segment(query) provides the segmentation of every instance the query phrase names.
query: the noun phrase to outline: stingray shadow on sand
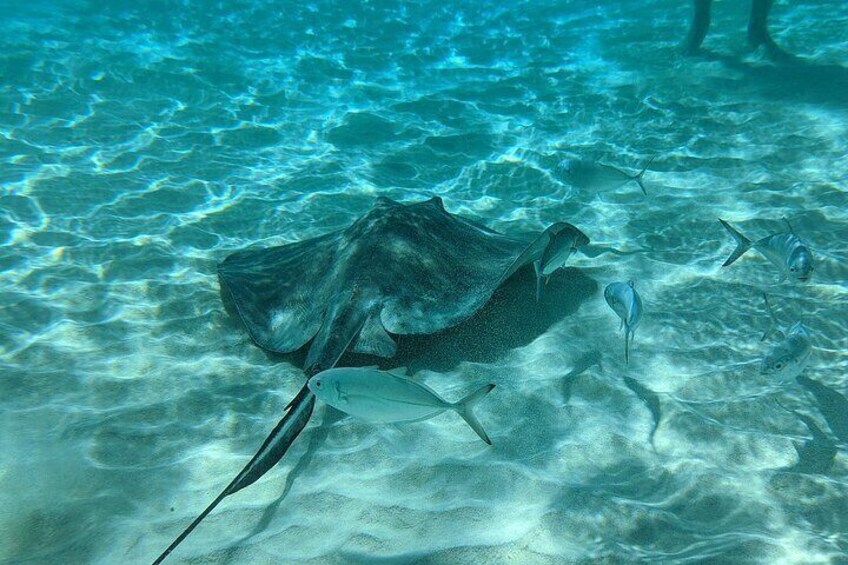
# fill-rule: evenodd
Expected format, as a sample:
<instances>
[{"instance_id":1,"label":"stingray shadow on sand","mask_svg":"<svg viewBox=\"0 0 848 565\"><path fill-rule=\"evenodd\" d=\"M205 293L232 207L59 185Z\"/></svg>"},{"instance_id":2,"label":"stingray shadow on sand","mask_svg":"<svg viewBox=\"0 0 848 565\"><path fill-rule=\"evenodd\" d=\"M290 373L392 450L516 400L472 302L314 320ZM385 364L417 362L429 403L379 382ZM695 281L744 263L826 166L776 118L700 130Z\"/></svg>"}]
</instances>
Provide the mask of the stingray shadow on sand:
<instances>
[{"instance_id":1,"label":"stingray shadow on sand","mask_svg":"<svg viewBox=\"0 0 848 565\"><path fill-rule=\"evenodd\" d=\"M404 336L399 340L397 355L392 359L380 361L381 368L405 366L412 372L423 370L446 372L456 369L462 362L493 363L514 349L527 345L547 331L554 324L576 313L580 306L597 293L599 287L597 282L576 268L567 268L554 274L545 286L545 292L537 303L535 297L536 279L532 268L519 271L497 290L489 301L480 311L467 321L438 333L419 336ZM343 359L345 365L365 364L369 361L361 356L352 355Z\"/></svg>"}]
</instances>

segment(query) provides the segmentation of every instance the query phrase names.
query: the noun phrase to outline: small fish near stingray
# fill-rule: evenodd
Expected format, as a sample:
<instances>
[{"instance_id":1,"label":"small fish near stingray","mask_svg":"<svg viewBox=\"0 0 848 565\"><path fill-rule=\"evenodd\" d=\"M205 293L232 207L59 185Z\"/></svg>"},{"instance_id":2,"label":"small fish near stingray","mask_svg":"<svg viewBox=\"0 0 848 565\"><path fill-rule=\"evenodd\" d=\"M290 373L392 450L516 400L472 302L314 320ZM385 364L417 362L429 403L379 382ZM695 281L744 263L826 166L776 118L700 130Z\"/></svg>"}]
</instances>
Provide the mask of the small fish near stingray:
<instances>
[{"instance_id":1,"label":"small fish near stingray","mask_svg":"<svg viewBox=\"0 0 848 565\"><path fill-rule=\"evenodd\" d=\"M625 334L625 362L629 364L630 358L630 347L636 329L640 323L643 308L641 298L635 287L635 280L630 280L626 282L615 282L608 284L604 291L604 298L611 309L616 313L620 320L620 327L623 327Z\"/></svg>"},{"instance_id":2,"label":"small fish near stingray","mask_svg":"<svg viewBox=\"0 0 848 565\"><path fill-rule=\"evenodd\" d=\"M429 419L448 410L457 412L488 446L493 443L473 413L474 406L494 388L494 384L484 385L455 403L448 402L426 385L391 371L382 371L374 367L340 367L326 370L312 377L308 383L309 388L316 397L338 410L367 421L377 423L413 422Z\"/></svg>"},{"instance_id":3,"label":"small fish near stingray","mask_svg":"<svg viewBox=\"0 0 848 565\"><path fill-rule=\"evenodd\" d=\"M306 348L304 370L308 379L332 368L346 351L390 359L398 349L394 335L431 334L464 322L482 308L504 282L525 265L534 265L543 277L562 267L575 246L588 244L588 237L569 224L559 221L529 240L506 236L476 222L447 212L440 197L406 205L380 196L371 210L346 228L303 241L277 247L239 251L225 258L218 266L221 295L227 310L241 321L255 344L272 353L287 353ZM162 562L224 498L254 483L281 459L310 419L316 396L305 383L280 421L245 467L153 563ZM484 441L490 441L470 410L491 388L490 384L455 404L447 403L430 390L412 387L409 382L386 384L389 378L376 372L359 371L356 377L362 382L384 383L384 397L376 403L390 418L397 418L398 403L414 398L425 403L414 411L421 418L449 409L459 412ZM558 234L570 234L567 241Z\"/></svg>"},{"instance_id":4,"label":"small fish near stingray","mask_svg":"<svg viewBox=\"0 0 848 565\"><path fill-rule=\"evenodd\" d=\"M631 174L613 166L594 161L583 159L566 159L557 166L557 172L570 184L574 187L599 191L615 189L634 181L646 197L647 191L643 183L643 177L653 159L649 160L647 164L636 174Z\"/></svg>"},{"instance_id":5,"label":"small fish near stingray","mask_svg":"<svg viewBox=\"0 0 848 565\"><path fill-rule=\"evenodd\" d=\"M806 327L798 321L788 327L781 325L774 314L766 294L764 292L763 297L771 321L769 326L762 336L761 341L765 341L773 332L780 336L780 340L768 348L761 361L761 373L776 382L784 383L793 381L806 367L812 350L811 336Z\"/></svg>"},{"instance_id":6,"label":"small fish near stingray","mask_svg":"<svg viewBox=\"0 0 848 565\"><path fill-rule=\"evenodd\" d=\"M584 233L574 226L565 222L559 222L546 229L522 254L516 261L523 265L533 257L539 257L532 261L536 276L536 301L540 302L543 288L550 276L555 272L566 267L566 262L576 251L587 246L590 240Z\"/></svg>"}]
</instances>

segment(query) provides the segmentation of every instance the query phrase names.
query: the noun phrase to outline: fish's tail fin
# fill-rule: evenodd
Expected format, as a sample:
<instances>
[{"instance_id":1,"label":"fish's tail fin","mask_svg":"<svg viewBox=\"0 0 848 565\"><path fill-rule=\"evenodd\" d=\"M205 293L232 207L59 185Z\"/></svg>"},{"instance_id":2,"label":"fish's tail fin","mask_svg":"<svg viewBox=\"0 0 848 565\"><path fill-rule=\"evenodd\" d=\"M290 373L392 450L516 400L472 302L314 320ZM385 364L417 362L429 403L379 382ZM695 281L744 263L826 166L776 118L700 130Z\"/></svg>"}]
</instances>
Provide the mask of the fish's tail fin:
<instances>
[{"instance_id":1,"label":"fish's tail fin","mask_svg":"<svg viewBox=\"0 0 848 565\"><path fill-rule=\"evenodd\" d=\"M645 173L650 164L654 161L655 157L651 157L644 166L639 173L634 176L633 179L638 185L642 191L645 196L647 196L647 192L642 180Z\"/></svg>"},{"instance_id":2,"label":"fish's tail fin","mask_svg":"<svg viewBox=\"0 0 848 565\"><path fill-rule=\"evenodd\" d=\"M495 386L495 384L487 384L469 394L457 402L451 405L454 410L460 415L485 443L492 445L491 441L487 434L473 412L475 405L491 391Z\"/></svg>"},{"instance_id":3,"label":"fish's tail fin","mask_svg":"<svg viewBox=\"0 0 848 565\"><path fill-rule=\"evenodd\" d=\"M729 223L719 218L721 224L733 237L737 244L736 248L733 252L723 264L722 266L728 266L734 262L752 247L752 242L729 224Z\"/></svg>"},{"instance_id":4,"label":"fish's tail fin","mask_svg":"<svg viewBox=\"0 0 848 565\"><path fill-rule=\"evenodd\" d=\"M762 342L766 340L769 336L773 334L778 326L778 324L775 316L768 299L767 295L764 291L762 295L764 300L769 317L769 324L763 334L760 341Z\"/></svg>"}]
</instances>

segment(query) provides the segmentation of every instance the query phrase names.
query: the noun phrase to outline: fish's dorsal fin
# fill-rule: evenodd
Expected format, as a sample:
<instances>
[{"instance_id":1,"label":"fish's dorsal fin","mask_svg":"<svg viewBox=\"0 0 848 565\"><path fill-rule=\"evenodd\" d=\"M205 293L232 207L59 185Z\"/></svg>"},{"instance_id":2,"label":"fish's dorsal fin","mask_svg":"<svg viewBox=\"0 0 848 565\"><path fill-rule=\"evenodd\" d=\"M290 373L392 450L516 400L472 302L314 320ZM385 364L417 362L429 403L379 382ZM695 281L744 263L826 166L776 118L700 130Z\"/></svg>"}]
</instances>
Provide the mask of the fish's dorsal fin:
<instances>
[{"instance_id":1,"label":"fish's dorsal fin","mask_svg":"<svg viewBox=\"0 0 848 565\"><path fill-rule=\"evenodd\" d=\"M797 233L796 233L788 219L784 216L782 219L786 224L791 234L796 236L797 238Z\"/></svg>"},{"instance_id":2,"label":"fish's dorsal fin","mask_svg":"<svg viewBox=\"0 0 848 565\"><path fill-rule=\"evenodd\" d=\"M401 367L397 367L387 370L386 372L393 375L403 377L409 377L410 375L408 367L404 366L399 366Z\"/></svg>"},{"instance_id":3,"label":"fish's dorsal fin","mask_svg":"<svg viewBox=\"0 0 848 565\"><path fill-rule=\"evenodd\" d=\"M774 313L766 293L764 292L762 294L770 320L769 324L762 336L760 342L764 341L771 335L776 332L781 333L780 325Z\"/></svg>"}]
</instances>

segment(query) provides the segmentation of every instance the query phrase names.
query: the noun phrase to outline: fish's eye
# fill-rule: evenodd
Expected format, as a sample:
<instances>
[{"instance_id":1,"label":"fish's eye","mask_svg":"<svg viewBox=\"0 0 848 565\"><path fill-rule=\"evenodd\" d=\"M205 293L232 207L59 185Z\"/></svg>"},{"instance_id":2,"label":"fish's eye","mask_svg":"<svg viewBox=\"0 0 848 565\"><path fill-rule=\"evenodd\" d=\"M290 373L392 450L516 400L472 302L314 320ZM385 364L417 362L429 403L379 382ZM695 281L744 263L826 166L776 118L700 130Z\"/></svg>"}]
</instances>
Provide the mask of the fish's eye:
<instances>
[{"instance_id":1,"label":"fish's eye","mask_svg":"<svg viewBox=\"0 0 848 565\"><path fill-rule=\"evenodd\" d=\"M793 266L790 269L791 272L795 272L797 271L797 267Z\"/></svg>"},{"instance_id":2,"label":"fish's eye","mask_svg":"<svg viewBox=\"0 0 848 565\"><path fill-rule=\"evenodd\" d=\"M314 383L317 388L321 388L322 384L321 380L316 380L315 383Z\"/></svg>"},{"instance_id":3,"label":"fish's eye","mask_svg":"<svg viewBox=\"0 0 848 565\"><path fill-rule=\"evenodd\" d=\"M784 367L784 366L783 362L777 362L775 365L775 369L780 370Z\"/></svg>"}]
</instances>

